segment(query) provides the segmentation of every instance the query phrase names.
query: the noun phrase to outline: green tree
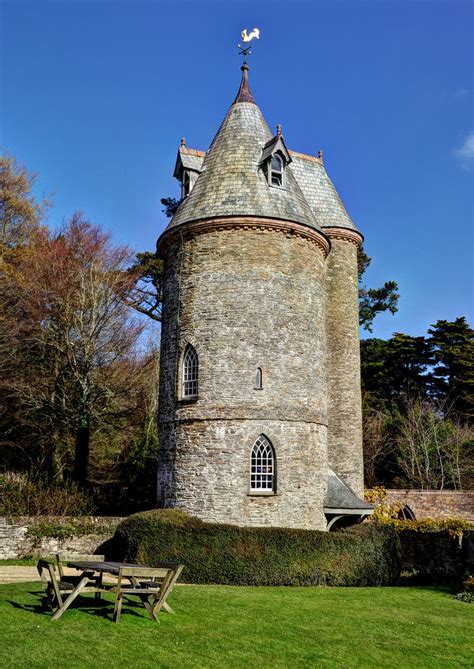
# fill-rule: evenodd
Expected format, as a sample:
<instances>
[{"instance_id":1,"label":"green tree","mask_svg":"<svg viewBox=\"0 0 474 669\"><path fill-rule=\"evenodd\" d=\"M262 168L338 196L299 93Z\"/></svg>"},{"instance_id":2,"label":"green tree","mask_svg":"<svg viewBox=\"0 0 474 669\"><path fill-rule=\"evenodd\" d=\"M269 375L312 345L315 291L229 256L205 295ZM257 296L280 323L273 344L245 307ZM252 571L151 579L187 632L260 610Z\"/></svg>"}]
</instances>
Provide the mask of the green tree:
<instances>
[{"instance_id":1,"label":"green tree","mask_svg":"<svg viewBox=\"0 0 474 669\"><path fill-rule=\"evenodd\" d=\"M171 218L173 217L181 201L177 199L172 197L164 198L160 200L162 205L164 206L163 213L165 213L166 217Z\"/></svg>"},{"instance_id":2,"label":"green tree","mask_svg":"<svg viewBox=\"0 0 474 669\"><path fill-rule=\"evenodd\" d=\"M361 341L361 365L362 389L372 397L372 403L381 409L392 408L398 405L408 396L427 397L431 379L429 371L432 360L430 343L423 337L414 337L396 332L390 340L371 338Z\"/></svg>"},{"instance_id":3,"label":"green tree","mask_svg":"<svg viewBox=\"0 0 474 669\"><path fill-rule=\"evenodd\" d=\"M460 418L472 420L474 416L474 331L467 322L465 317L459 317L453 321L439 320L428 330L429 340L434 364L433 377L433 392L436 397L443 400Z\"/></svg>"},{"instance_id":4,"label":"green tree","mask_svg":"<svg viewBox=\"0 0 474 669\"><path fill-rule=\"evenodd\" d=\"M359 304L359 324L367 331L372 332L373 326L373 322L377 314L389 311L394 315L398 310L398 303L399 299L398 288L398 284L393 281L387 281L381 288L368 288L362 284L363 275L368 268L371 262L371 258L367 255L362 245L358 251Z\"/></svg>"}]
</instances>

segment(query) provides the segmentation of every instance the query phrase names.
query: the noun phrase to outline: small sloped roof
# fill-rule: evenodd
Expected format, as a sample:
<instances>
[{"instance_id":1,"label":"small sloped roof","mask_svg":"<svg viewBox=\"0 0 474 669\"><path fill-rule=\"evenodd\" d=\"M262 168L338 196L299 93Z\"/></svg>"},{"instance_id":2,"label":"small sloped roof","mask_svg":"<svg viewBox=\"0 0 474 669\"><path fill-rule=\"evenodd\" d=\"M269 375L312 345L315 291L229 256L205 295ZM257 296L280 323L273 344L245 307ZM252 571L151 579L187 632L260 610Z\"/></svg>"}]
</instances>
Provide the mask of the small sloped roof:
<instances>
[{"instance_id":1,"label":"small sloped roof","mask_svg":"<svg viewBox=\"0 0 474 669\"><path fill-rule=\"evenodd\" d=\"M202 168L202 164L205 156L205 152L189 148L183 145L181 145L178 150L177 157L173 176L181 181L182 175L182 170L187 169L195 171L200 173Z\"/></svg>"},{"instance_id":2,"label":"small sloped roof","mask_svg":"<svg viewBox=\"0 0 474 669\"><path fill-rule=\"evenodd\" d=\"M204 159L201 172L190 194L180 205L168 228L190 221L208 218L231 216L252 216L273 218L298 222L320 230L315 216L295 178L291 165L286 167L284 188L270 187L263 171L259 166L263 149L273 136L260 110L253 100L248 85L246 68L244 69L241 85L236 100L231 106Z\"/></svg>"},{"instance_id":3,"label":"small sloped roof","mask_svg":"<svg viewBox=\"0 0 474 669\"><path fill-rule=\"evenodd\" d=\"M343 510L348 513L352 512L355 513L360 512L371 513L374 507L364 500L360 499L352 489L341 480L333 470L329 467L327 478L328 485L326 498L324 504L324 508L325 512L329 512L339 510Z\"/></svg>"},{"instance_id":4,"label":"small sloped roof","mask_svg":"<svg viewBox=\"0 0 474 669\"><path fill-rule=\"evenodd\" d=\"M340 227L358 231L346 210L338 194L321 161L315 158L294 152L290 152L293 159L292 166L294 173L307 200L321 227Z\"/></svg>"},{"instance_id":5,"label":"small sloped roof","mask_svg":"<svg viewBox=\"0 0 474 669\"><path fill-rule=\"evenodd\" d=\"M262 155L260 160L260 164L264 163L273 153L279 150L283 153L288 165L292 160L291 156L286 146L282 135L276 134L272 139L267 142L263 148Z\"/></svg>"}]
</instances>

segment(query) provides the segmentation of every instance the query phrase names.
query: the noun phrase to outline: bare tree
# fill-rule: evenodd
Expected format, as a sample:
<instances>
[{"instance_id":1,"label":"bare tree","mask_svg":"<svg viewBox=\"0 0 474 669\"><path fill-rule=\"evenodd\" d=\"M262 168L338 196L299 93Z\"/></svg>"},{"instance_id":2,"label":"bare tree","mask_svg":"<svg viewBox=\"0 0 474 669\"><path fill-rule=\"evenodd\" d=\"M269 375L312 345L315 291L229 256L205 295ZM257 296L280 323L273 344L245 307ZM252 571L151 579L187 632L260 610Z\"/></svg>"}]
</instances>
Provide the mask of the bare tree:
<instances>
[{"instance_id":1,"label":"bare tree","mask_svg":"<svg viewBox=\"0 0 474 669\"><path fill-rule=\"evenodd\" d=\"M423 489L463 489L465 481L472 477L472 444L474 440L474 430L470 427L450 418L444 406L438 406L434 403L411 398L407 401L405 409L397 418L397 435L396 439L399 465L410 482Z\"/></svg>"},{"instance_id":2,"label":"bare tree","mask_svg":"<svg viewBox=\"0 0 474 669\"><path fill-rule=\"evenodd\" d=\"M390 416L382 411L372 407L363 401L363 438L364 460L364 477L366 485L370 487L376 486L379 482L377 473L380 466L394 451L393 439L390 430Z\"/></svg>"}]
</instances>

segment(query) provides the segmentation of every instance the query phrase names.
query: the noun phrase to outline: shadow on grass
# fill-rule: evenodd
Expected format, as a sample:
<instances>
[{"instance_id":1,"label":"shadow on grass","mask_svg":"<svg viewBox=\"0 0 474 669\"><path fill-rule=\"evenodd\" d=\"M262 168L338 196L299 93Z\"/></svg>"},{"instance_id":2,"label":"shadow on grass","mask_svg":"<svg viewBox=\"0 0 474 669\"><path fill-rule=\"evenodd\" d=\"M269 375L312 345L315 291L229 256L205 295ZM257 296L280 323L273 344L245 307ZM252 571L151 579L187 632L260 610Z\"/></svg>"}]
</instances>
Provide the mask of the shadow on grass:
<instances>
[{"instance_id":1,"label":"shadow on grass","mask_svg":"<svg viewBox=\"0 0 474 669\"><path fill-rule=\"evenodd\" d=\"M78 610L87 614L96 616L113 621L113 602L107 601L103 599L98 600L82 599L78 598L70 605L63 615L67 616L68 610ZM37 597L40 601L35 603L25 604L9 599L5 602L16 609L26 611L31 613L51 616L55 610L41 591L32 591L27 593ZM132 615L139 618L148 618L142 603L130 600L124 598L122 610L122 614L127 616ZM132 610L134 609L140 609L140 611Z\"/></svg>"}]
</instances>

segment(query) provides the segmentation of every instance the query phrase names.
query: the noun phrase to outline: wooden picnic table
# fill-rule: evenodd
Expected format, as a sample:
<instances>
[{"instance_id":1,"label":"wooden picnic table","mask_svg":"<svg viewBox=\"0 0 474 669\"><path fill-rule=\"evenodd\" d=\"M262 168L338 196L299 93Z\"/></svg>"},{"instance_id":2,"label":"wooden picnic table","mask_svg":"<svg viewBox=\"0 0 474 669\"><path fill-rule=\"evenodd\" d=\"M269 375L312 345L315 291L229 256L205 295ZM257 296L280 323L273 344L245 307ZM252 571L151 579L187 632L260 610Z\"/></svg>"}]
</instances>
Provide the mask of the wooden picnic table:
<instances>
[{"instance_id":1,"label":"wooden picnic table","mask_svg":"<svg viewBox=\"0 0 474 669\"><path fill-rule=\"evenodd\" d=\"M100 593L107 592L115 592L121 597L122 593L141 596L147 610L152 618L158 621L156 603L152 605L146 603L144 595L152 592L156 595L155 599L159 604L158 610L162 608L170 613L174 612L166 601L182 570L183 566L175 562L159 562L153 568L141 564L125 563L110 561L68 561L67 566L82 572L82 577L78 583L61 606L53 613L52 620L58 620L81 592L93 592L100 597ZM118 577L118 583L116 587L104 585L102 579L104 574L110 574ZM130 581L130 586L125 589L122 585L122 576ZM138 580L144 577L152 578L152 582L147 582L146 586ZM157 576L163 579L162 584L156 583L155 589L151 589ZM120 618L120 608L116 620ZM99 578L93 575L99 573Z\"/></svg>"}]
</instances>

